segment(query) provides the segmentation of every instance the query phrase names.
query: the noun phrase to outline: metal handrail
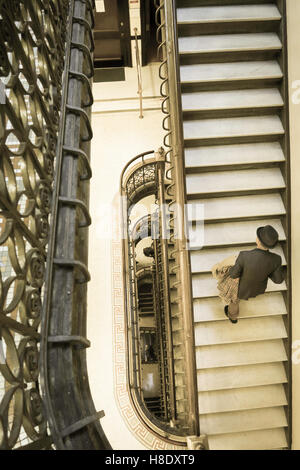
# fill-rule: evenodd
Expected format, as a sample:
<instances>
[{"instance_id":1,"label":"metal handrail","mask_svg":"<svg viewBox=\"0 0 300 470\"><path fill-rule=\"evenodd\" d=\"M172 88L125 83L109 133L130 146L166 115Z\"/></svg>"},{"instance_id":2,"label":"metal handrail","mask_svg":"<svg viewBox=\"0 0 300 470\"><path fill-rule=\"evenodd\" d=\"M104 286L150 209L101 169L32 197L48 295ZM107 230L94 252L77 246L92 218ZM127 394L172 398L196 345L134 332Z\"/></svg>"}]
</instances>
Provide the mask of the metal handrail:
<instances>
[{"instance_id":1,"label":"metal handrail","mask_svg":"<svg viewBox=\"0 0 300 470\"><path fill-rule=\"evenodd\" d=\"M170 163L169 173L172 177L167 193L173 199L169 205L171 211L174 203L181 208L181 216L177 222L178 233L172 237L175 247L173 254L176 264L172 271L176 273L178 281L176 285L181 289L181 294L177 300L181 308L183 325L184 349L185 361L187 365L186 372L186 379L188 407L188 423L191 434L200 435L199 422L198 399L193 314L191 270L190 254L188 250L188 225L184 209L187 204L184 156L184 144L182 118L180 81L176 10L176 0L165 1L161 0L156 3L156 18L157 24L159 13L161 18L157 35L161 35L159 43L158 53L162 53L162 62L160 67L161 93L164 99L162 103L162 111L165 115L163 122L163 129L167 131L164 140L164 145L168 148L167 159ZM174 213L171 228L175 231L175 220L176 214Z\"/></svg>"},{"instance_id":2,"label":"metal handrail","mask_svg":"<svg viewBox=\"0 0 300 470\"><path fill-rule=\"evenodd\" d=\"M148 214L138 220L135 224L131 230L131 233L132 239L136 245L143 238L139 237L138 231L143 230L143 229L149 233L149 227L151 232L153 220L153 214ZM145 230L144 228L146 225L147 229Z\"/></svg>"},{"instance_id":3,"label":"metal handrail","mask_svg":"<svg viewBox=\"0 0 300 470\"><path fill-rule=\"evenodd\" d=\"M104 415L103 411L96 412L89 386L85 348L91 345L86 338L87 292L87 283L90 277L87 270L88 248L88 234L87 227L90 218L88 214L90 169L89 162L91 132L90 125L92 100L90 90L92 74L92 62L93 42L92 37L94 0L71 0L66 48L68 52L64 74L64 98L62 104L56 160L56 177L52 203L53 213L49 242L41 335L41 382L44 401L50 428L56 448L60 450L69 449L102 450L111 448L99 421ZM85 223L80 223L82 209L85 215ZM88 131L87 135L83 134L82 129ZM76 274L80 270L80 279Z\"/></svg>"},{"instance_id":4,"label":"metal handrail","mask_svg":"<svg viewBox=\"0 0 300 470\"><path fill-rule=\"evenodd\" d=\"M0 199L1 220L0 227L1 262L5 267L0 276L1 301L0 316L0 336L6 344L0 367L0 449L36 450L65 449L107 449L111 448L98 421L104 416L102 411L96 412L89 387L85 348L91 345L86 338L86 298L89 275L87 268L88 228L90 218L88 210L90 167L89 162L91 130L90 122L92 101L91 82L93 71L92 58L93 48L94 0L42 0L36 2L4 1L0 0L1 31L0 38L1 58L0 74L4 81L8 99L1 105L0 120L1 124L0 139L1 148L0 169L1 192Z\"/></svg>"},{"instance_id":5,"label":"metal handrail","mask_svg":"<svg viewBox=\"0 0 300 470\"><path fill-rule=\"evenodd\" d=\"M162 148L159 153L158 151L157 166L158 192L158 199L160 210L160 216L159 220L160 224L160 239L159 239L162 257L163 267L163 274L162 272L164 287L164 293L163 298L165 319L167 338L167 355L169 379L169 385L171 417L174 423L176 420L176 405L175 388L174 365L173 339L172 334L172 324L171 309L169 267L168 239L167 234L167 219L165 211L166 202L165 199L165 154ZM161 287L159 289L160 292Z\"/></svg>"},{"instance_id":6,"label":"metal handrail","mask_svg":"<svg viewBox=\"0 0 300 470\"><path fill-rule=\"evenodd\" d=\"M147 160L144 159L149 155L154 154L154 150L149 150L151 151L144 152L140 154L139 154L130 160L125 166L122 171L120 179L120 194L123 194L125 190L125 185L129 178L134 173L132 172L146 164L149 164L149 162L153 162L156 160L147 158Z\"/></svg>"},{"instance_id":7,"label":"metal handrail","mask_svg":"<svg viewBox=\"0 0 300 470\"><path fill-rule=\"evenodd\" d=\"M140 115L139 113L139 118L143 118L143 98L142 77L142 71L140 59L140 52L138 42L138 37L137 33L138 29L136 27L134 28L135 40L136 61L137 71L138 87L139 103L140 109L139 107Z\"/></svg>"}]
</instances>

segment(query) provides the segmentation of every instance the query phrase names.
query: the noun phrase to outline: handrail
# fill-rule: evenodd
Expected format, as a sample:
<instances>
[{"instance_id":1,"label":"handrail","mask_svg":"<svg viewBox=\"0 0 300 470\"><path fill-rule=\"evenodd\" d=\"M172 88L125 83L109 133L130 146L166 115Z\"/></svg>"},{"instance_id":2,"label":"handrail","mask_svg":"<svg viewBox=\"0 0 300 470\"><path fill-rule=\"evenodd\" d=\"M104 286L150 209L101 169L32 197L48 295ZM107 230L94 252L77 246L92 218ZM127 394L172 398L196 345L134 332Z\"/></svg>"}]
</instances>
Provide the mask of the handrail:
<instances>
[{"instance_id":1,"label":"handrail","mask_svg":"<svg viewBox=\"0 0 300 470\"><path fill-rule=\"evenodd\" d=\"M159 240L161 249L163 268L162 280L164 292L163 299L165 319L167 339L167 357L169 377L169 386L171 417L174 423L176 420L176 405L175 388L174 365L173 339L172 334L172 324L171 309L170 290L168 240L167 233L167 221L165 209L166 204L165 195L165 151L161 148L157 154L157 168L158 190L158 199L160 210L160 235ZM162 288L163 287L159 286L159 293ZM158 271L156 275L160 275Z\"/></svg>"},{"instance_id":2,"label":"handrail","mask_svg":"<svg viewBox=\"0 0 300 470\"><path fill-rule=\"evenodd\" d=\"M128 204L134 202L128 194L126 185L130 177L134 177L135 173L150 162L154 162L152 157L146 159L147 156L154 154L154 149L137 155L128 162L122 171L120 179L121 211L121 226L123 231L122 236L123 277L124 289L124 305L127 318L125 322L125 336L127 355L127 376L129 387L129 393L130 399L136 398L133 402L138 409L143 409L142 414L147 414L147 411L140 399L141 384L139 356L137 309L137 281L130 265L129 259L134 259L135 255L135 246L134 242L129 240L128 235ZM132 356L128 353L132 351ZM129 286L126 285L128 280ZM143 186L143 180L141 186Z\"/></svg>"},{"instance_id":3,"label":"handrail","mask_svg":"<svg viewBox=\"0 0 300 470\"><path fill-rule=\"evenodd\" d=\"M137 69L138 89L140 112L139 118L143 118L143 99L142 78L142 72L140 60L140 54L138 42L137 28L136 27L134 28L135 40L136 61Z\"/></svg>"},{"instance_id":4,"label":"handrail","mask_svg":"<svg viewBox=\"0 0 300 470\"><path fill-rule=\"evenodd\" d=\"M88 255L88 226L90 219L88 212L90 167L89 163L91 131L90 122L92 101L91 96L92 61L93 43L92 37L94 0L71 0L68 29L68 39L66 45L68 56L65 64L62 109L59 126L59 136L56 157L56 178L52 201L53 215L49 239L41 337L41 382L44 401L50 428L56 448L60 450L97 450L112 449L99 422L104 415L103 411L96 411L89 386L85 348L91 345L86 337L87 303L87 285L89 274L87 269ZM75 274L78 269L82 272L80 278ZM86 220L82 223L82 210Z\"/></svg>"},{"instance_id":5,"label":"handrail","mask_svg":"<svg viewBox=\"0 0 300 470\"><path fill-rule=\"evenodd\" d=\"M185 363L187 364L186 373L187 398L188 406L188 422L191 435L200 435L199 422L197 381L193 319L192 284L191 279L190 254L188 250L188 225L185 215L185 208L187 203L184 158L184 146L181 101L180 79L176 12L176 0L165 1L161 0L156 3L156 20L158 24L158 17L160 13L161 21L157 31L161 36L158 53L162 53L162 63L160 67L161 93L164 99L162 105L162 111L166 115L163 121L163 129L167 131L163 144L170 149L166 154L170 165L169 173L173 176L167 192L173 198L169 206L171 211L174 204L181 209L180 217L174 213L172 229L175 230L175 221L178 232L171 237L175 244L173 256L177 264L173 270L177 278L176 284L180 293L178 300L182 313Z\"/></svg>"},{"instance_id":6,"label":"handrail","mask_svg":"<svg viewBox=\"0 0 300 470\"><path fill-rule=\"evenodd\" d=\"M154 158L150 159L151 158L144 159L149 155L154 154L154 150L149 151L145 152L139 154L130 160L123 169L121 174L120 181L120 194L123 194L125 187L126 183L131 176L133 176L134 172L140 168L147 164L153 163L155 161Z\"/></svg>"},{"instance_id":7,"label":"handrail","mask_svg":"<svg viewBox=\"0 0 300 470\"><path fill-rule=\"evenodd\" d=\"M140 395L140 378L132 376L134 367L137 363L137 346L135 342L137 335L137 300L135 281L131 277L133 273L128 261L134 255L132 251L134 242L129 240L128 227L128 215L127 213L128 207L126 199L126 188L125 181L128 181L128 173L130 176L132 171L136 171L139 166L146 165L148 160L144 157L154 153L154 151L149 151L138 155L129 161L121 173L120 184L120 193L122 197L121 208L121 226L123 230L122 237L123 278L125 316L131 311L131 319L127 318L125 322L125 339L127 355L126 365L127 381L130 400L137 414L137 416L145 426L159 438L174 445L186 446L186 437L179 431L167 425L165 425L152 415L147 409ZM135 287L135 292L132 292L132 287ZM130 352L134 354L129 358ZM129 280L130 289L127 284ZM131 331L131 340L129 335Z\"/></svg>"},{"instance_id":8,"label":"handrail","mask_svg":"<svg viewBox=\"0 0 300 470\"><path fill-rule=\"evenodd\" d=\"M151 232L153 220L152 214L148 214L136 221L135 225L131 228L132 239L136 245L141 239L139 235L140 230L145 230L144 227L147 226L147 231L149 234L149 227Z\"/></svg>"},{"instance_id":9,"label":"handrail","mask_svg":"<svg viewBox=\"0 0 300 470\"><path fill-rule=\"evenodd\" d=\"M151 275L152 271L153 271L152 266L148 266L146 267L140 268L136 271L136 275L138 280L141 280L149 275Z\"/></svg>"},{"instance_id":10,"label":"handrail","mask_svg":"<svg viewBox=\"0 0 300 470\"><path fill-rule=\"evenodd\" d=\"M1 220L0 229L1 261L4 265L0 278L1 301L0 316L0 337L6 343L0 365L0 450L22 449L49 450L53 448L53 436L49 434L49 420L42 397L39 365L43 347L40 342L43 334L41 326L46 253L48 246L48 235L54 216L50 202L56 175L52 172L58 140L58 121L64 98L62 87L64 64L69 62L69 49L65 47L68 40L68 23L70 2L65 0L52 0L52 2L42 0L38 2L0 1L1 31L0 38L1 58L0 75L3 80L9 99L1 103L0 120L0 144L1 148L0 169L1 190L0 199ZM38 61L34 58L33 49L38 53Z\"/></svg>"}]
</instances>

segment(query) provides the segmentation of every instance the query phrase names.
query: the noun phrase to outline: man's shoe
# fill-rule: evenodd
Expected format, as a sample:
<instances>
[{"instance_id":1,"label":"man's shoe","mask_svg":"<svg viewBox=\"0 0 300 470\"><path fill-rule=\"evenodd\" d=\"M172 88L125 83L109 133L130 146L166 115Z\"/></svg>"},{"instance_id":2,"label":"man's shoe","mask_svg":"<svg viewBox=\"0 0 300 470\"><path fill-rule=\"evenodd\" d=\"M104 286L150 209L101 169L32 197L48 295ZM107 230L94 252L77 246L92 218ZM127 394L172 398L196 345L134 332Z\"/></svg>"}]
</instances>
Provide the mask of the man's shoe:
<instances>
[{"instance_id":1,"label":"man's shoe","mask_svg":"<svg viewBox=\"0 0 300 470\"><path fill-rule=\"evenodd\" d=\"M238 323L238 320L232 320L229 316L228 310L228 306L227 304L224 308L225 315L227 316L231 323L235 324Z\"/></svg>"}]
</instances>

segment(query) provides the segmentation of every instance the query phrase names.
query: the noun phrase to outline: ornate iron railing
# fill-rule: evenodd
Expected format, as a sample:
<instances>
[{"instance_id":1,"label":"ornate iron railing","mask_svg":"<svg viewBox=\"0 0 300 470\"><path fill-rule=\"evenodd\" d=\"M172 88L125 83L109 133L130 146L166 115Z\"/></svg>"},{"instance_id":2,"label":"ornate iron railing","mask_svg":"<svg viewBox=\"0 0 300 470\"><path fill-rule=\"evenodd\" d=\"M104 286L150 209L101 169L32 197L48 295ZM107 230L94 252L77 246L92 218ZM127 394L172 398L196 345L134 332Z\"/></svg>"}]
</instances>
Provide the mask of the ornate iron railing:
<instances>
[{"instance_id":1,"label":"ornate iron railing","mask_svg":"<svg viewBox=\"0 0 300 470\"><path fill-rule=\"evenodd\" d=\"M133 206L136 201L146 196L155 192L155 157L149 157L149 155L154 154L154 151L148 151L137 156L128 162L124 169L123 169L121 177L122 193L124 192L124 188L126 188L126 195L129 204Z\"/></svg>"},{"instance_id":2,"label":"ornate iron railing","mask_svg":"<svg viewBox=\"0 0 300 470\"><path fill-rule=\"evenodd\" d=\"M0 75L6 91L6 101L1 105L0 142L1 148L0 171L0 238L1 268L0 291L1 360L0 369L0 448L46 449L52 447L59 449L102 449L110 447L98 421L104 412L96 413L89 390L84 348L90 344L86 339L86 282L89 277L87 270L87 227L90 222L88 210L90 166L89 151L91 137L90 112L92 102L91 81L93 70L91 54L93 47L92 33L94 0L0 0Z\"/></svg>"},{"instance_id":3,"label":"ornate iron railing","mask_svg":"<svg viewBox=\"0 0 300 470\"><path fill-rule=\"evenodd\" d=\"M87 267L88 261L88 227L91 219L88 212L89 198L89 180L91 173L89 158L92 135L90 120L92 101L91 84L93 72L92 52L94 47L92 34L93 22L93 3L89 0L73 0L71 4L68 42L67 47L69 55L65 70L64 112L61 118L61 130L57 154L56 183L53 200L54 218L50 233L42 330L42 383L49 423L57 448L94 449L111 448L98 421L104 415L101 411L97 413L94 407L89 388L85 350L90 344L86 337L87 295L87 283L90 278Z\"/></svg>"},{"instance_id":4,"label":"ornate iron railing","mask_svg":"<svg viewBox=\"0 0 300 470\"><path fill-rule=\"evenodd\" d=\"M0 20L1 80L6 92L5 102L1 104L0 144L1 148L0 175L1 237L1 308L0 315L3 355L0 367L1 374L0 379L0 448L7 449L26 447L48 448L52 441L47 430L47 422L42 402L39 378L40 327L47 243L50 219L54 161L58 130L68 11L68 3L60 0L22 2L13 0L0 2Z\"/></svg>"},{"instance_id":5,"label":"ornate iron railing","mask_svg":"<svg viewBox=\"0 0 300 470\"><path fill-rule=\"evenodd\" d=\"M167 220L165 192L165 176L166 172L165 165L165 151L161 148L157 155L156 175L157 183L157 201L158 205L157 228L157 233L154 238L156 272L157 294L159 298L159 308L161 328L162 352L165 382L164 386L165 388L167 415L168 419L175 424L176 420L176 407L175 388L174 365L172 326L172 320L170 290L169 249L169 239L171 234L168 229L167 224Z\"/></svg>"},{"instance_id":6,"label":"ornate iron railing","mask_svg":"<svg viewBox=\"0 0 300 470\"><path fill-rule=\"evenodd\" d=\"M141 372L139 348L138 313L137 280L135 265L135 247L137 240L137 230L136 223L130 230L130 212L136 202L140 199L155 191L155 159L148 156L154 154L154 151L149 151L135 157L129 161L122 172L120 182L120 193L122 197L122 201L123 251L124 285L125 305L125 309L127 317L126 322L127 331L126 332L128 361L128 378L130 389L136 397L140 405L144 408L141 398Z\"/></svg>"},{"instance_id":7,"label":"ornate iron railing","mask_svg":"<svg viewBox=\"0 0 300 470\"><path fill-rule=\"evenodd\" d=\"M200 436L199 423L195 347L193 321L193 313L190 259L188 248L188 226L185 214L186 200L183 139L183 134L178 55L178 50L176 12L176 1L154 0L156 8L157 40L158 44L158 58L161 63L159 71L159 75L162 81L160 91L163 98L162 107L162 112L165 116L162 125L166 133L164 140L164 146L167 150L165 158L169 166L167 173L169 183L166 193L170 200L169 205L170 217L169 228L171 232L170 240L174 245L174 249L171 255L174 265L169 271L177 277L172 286L177 289L177 295L175 301L178 305L173 324L177 325L173 335L179 337L179 341L174 341L175 373L175 382L179 385L176 389L176 402L180 401L181 411L177 416L186 428L187 433Z\"/></svg>"},{"instance_id":8,"label":"ornate iron railing","mask_svg":"<svg viewBox=\"0 0 300 470\"><path fill-rule=\"evenodd\" d=\"M155 215L150 214L140 220L132 226L130 217L132 208L141 199L150 194L154 195L158 206L163 203L163 195L165 190L164 169L164 152L157 152L154 158L149 156L155 152L151 151L140 155L131 160L122 172L120 190L123 200L122 208L123 244L124 293L126 321L127 361L127 376L129 385L130 397L139 417L145 426L151 429L157 436L174 444L187 445L181 429L176 428L175 417L176 415L174 393L172 342L170 320L168 262L167 247L161 248L168 238L162 239L163 232L162 227L166 225L161 220L164 208ZM138 271L135 261L135 245L139 240L144 227L152 229L152 234L156 239L160 238L159 243L161 254L158 280L155 268L155 287L156 303L159 304L159 314L164 313L159 317L164 323L164 334L160 336L165 342L161 346L161 355L163 362L162 373L166 380L164 387L165 412L166 422L164 423L156 418L148 411L142 398L142 389L140 369L140 343L138 323L138 300L137 277ZM151 168L151 178L145 169Z\"/></svg>"}]
</instances>

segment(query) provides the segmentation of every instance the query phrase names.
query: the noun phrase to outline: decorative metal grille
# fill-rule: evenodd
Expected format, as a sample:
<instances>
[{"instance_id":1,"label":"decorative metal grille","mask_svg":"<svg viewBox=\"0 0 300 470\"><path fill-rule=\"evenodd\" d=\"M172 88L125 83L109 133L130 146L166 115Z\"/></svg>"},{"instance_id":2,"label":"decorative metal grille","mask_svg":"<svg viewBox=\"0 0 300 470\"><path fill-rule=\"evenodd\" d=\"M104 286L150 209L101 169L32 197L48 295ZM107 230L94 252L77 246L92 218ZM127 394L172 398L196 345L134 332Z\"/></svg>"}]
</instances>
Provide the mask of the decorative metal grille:
<instances>
[{"instance_id":1,"label":"decorative metal grille","mask_svg":"<svg viewBox=\"0 0 300 470\"><path fill-rule=\"evenodd\" d=\"M65 48L65 39L69 1L59 0L37 0L25 1L12 0L0 2L0 67L1 89L6 91L1 95L0 114L0 256L1 263L0 292L1 361L0 368L0 449L18 448L33 442L40 448L48 448L52 440L47 437L47 425L38 383L39 371L40 328L47 241L49 229L55 156L60 107Z\"/></svg>"},{"instance_id":2,"label":"decorative metal grille","mask_svg":"<svg viewBox=\"0 0 300 470\"><path fill-rule=\"evenodd\" d=\"M90 167L89 162L90 141L92 137L90 122L91 107L93 100L91 86L93 71L93 20L94 0L0 0L0 151L0 339L0 449L24 448L29 449L99 449L110 448L98 420L105 413L95 411L89 389L84 348L89 346L86 336L86 283L89 279L87 268L87 228L91 220L88 212Z\"/></svg>"},{"instance_id":3,"label":"decorative metal grille","mask_svg":"<svg viewBox=\"0 0 300 470\"><path fill-rule=\"evenodd\" d=\"M192 289L190 265L190 261L187 220L184 216L184 208L186 204L184 163L182 112L181 108L178 51L178 44L176 24L176 0L153 0L157 11L155 16L157 28L158 58L161 63L159 70L159 75L162 80L160 90L163 99L161 109L164 116L162 126L166 133L163 140L164 147L168 149L164 157L169 166L165 177L169 182L166 192L169 202L169 210L170 218L168 223L171 234L170 241L175 246L170 255L170 260L174 263L170 272L176 276L176 281L172 284L176 291L172 301L177 304L177 310L172 327L174 336L181 339L174 341L174 369L179 392L176 399L180 400L180 407L178 407L177 419L187 428L187 432L192 435L199 435L199 419L197 382L193 317ZM184 370L184 375L180 372Z\"/></svg>"},{"instance_id":4,"label":"decorative metal grille","mask_svg":"<svg viewBox=\"0 0 300 470\"><path fill-rule=\"evenodd\" d=\"M165 167L164 152L162 148L152 156L153 151L138 155L127 164L122 173L121 178L120 192L123 197L122 203L123 231L123 267L125 300L127 320L126 324L127 328L128 380L131 396L139 417L148 426L158 435L168 439L170 443L182 444L185 440L185 430L177 426L174 393L175 386L173 368L173 347L170 324L171 319L170 314L169 273L168 260L168 244L166 236L165 207ZM143 382L140 350L141 346L140 321L141 309L139 305L138 281L144 277L150 276L154 292L155 318L158 344L160 383L161 388L160 401L160 419L150 412L143 395ZM136 262L136 247L140 240L152 236L154 242L155 262L152 267L140 267ZM137 221L132 220L131 213L137 204L150 194L155 196L156 211L149 213Z\"/></svg>"},{"instance_id":5,"label":"decorative metal grille","mask_svg":"<svg viewBox=\"0 0 300 470\"><path fill-rule=\"evenodd\" d=\"M132 175L131 175L126 184L127 196L131 203L133 202L138 193L139 198L142 198L140 192L145 192L146 187L147 188L153 191L155 187L155 175L156 167L154 163L150 163L152 164L147 164L141 167L136 169Z\"/></svg>"}]
</instances>

